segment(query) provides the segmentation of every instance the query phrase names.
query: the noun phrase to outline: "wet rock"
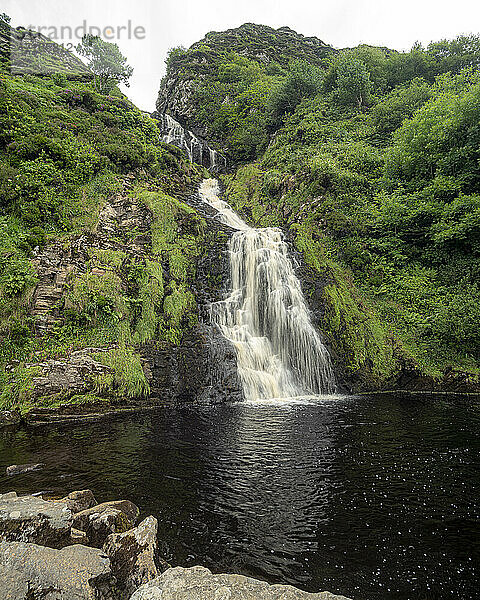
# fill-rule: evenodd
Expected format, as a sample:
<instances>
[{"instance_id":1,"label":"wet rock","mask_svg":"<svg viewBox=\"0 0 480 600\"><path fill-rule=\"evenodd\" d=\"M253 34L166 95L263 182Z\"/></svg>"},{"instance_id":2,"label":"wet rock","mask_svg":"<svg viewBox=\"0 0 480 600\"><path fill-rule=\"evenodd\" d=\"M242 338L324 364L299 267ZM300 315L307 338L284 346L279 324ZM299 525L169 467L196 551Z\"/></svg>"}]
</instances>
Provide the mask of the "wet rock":
<instances>
[{"instance_id":1,"label":"wet rock","mask_svg":"<svg viewBox=\"0 0 480 600\"><path fill-rule=\"evenodd\" d=\"M30 464L15 465L11 465L6 468L6 474L9 476L16 475L32 471L41 470L45 466L44 463L28 463Z\"/></svg>"},{"instance_id":2,"label":"wet rock","mask_svg":"<svg viewBox=\"0 0 480 600\"><path fill-rule=\"evenodd\" d=\"M12 410L10 411L0 411L0 427L11 425L15 425L21 422L21 413L17 410Z\"/></svg>"},{"instance_id":3,"label":"wet rock","mask_svg":"<svg viewBox=\"0 0 480 600\"><path fill-rule=\"evenodd\" d=\"M135 528L120 534L114 534L109 536L103 548L104 553L110 558L112 572L118 581L122 591L122 597L128 598L139 586L153 579L170 566L159 557L157 536L158 522L152 515L145 519Z\"/></svg>"},{"instance_id":4,"label":"wet rock","mask_svg":"<svg viewBox=\"0 0 480 600\"><path fill-rule=\"evenodd\" d=\"M69 546L59 550L22 542L0 542L0 597L13 600L115 600L112 591L113 585L108 558L104 556L101 550L80 545Z\"/></svg>"},{"instance_id":5,"label":"wet rock","mask_svg":"<svg viewBox=\"0 0 480 600\"><path fill-rule=\"evenodd\" d=\"M73 516L73 527L85 532L88 538L90 545L97 547L101 547L109 535L113 533L122 533L134 526L139 514L139 509L131 502L126 500L103 503L80 512Z\"/></svg>"},{"instance_id":6,"label":"wet rock","mask_svg":"<svg viewBox=\"0 0 480 600\"><path fill-rule=\"evenodd\" d=\"M68 507L62 503L45 501L41 498L32 496L18 496L11 493L0 497L0 541L14 541L31 542L55 548L60 548L70 543L70 530L72 523L72 514Z\"/></svg>"},{"instance_id":7,"label":"wet rock","mask_svg":"<svg viewBox=\"0 0 480 600\"><path fill-rule=\"evenodd\" d=\"M91 490L85 489L87 490L79 490L73 491L59 501L66 504L69 509L75 514L93 507L97 505L97 502Z\"/></svg>"},{"instance_id":8,"label":"wet rock","mask_svg":"<svg viewBox=\"0 0 480 600\"><path fill-rule=\"evenodd\" d=\"M225 574L214 575L208 569L198 566L190 568L175 567L167 570L159 577L142 586L132 595L130 600L251 600L349 600L342 596L335 595L328 592L308 593L291 586L281 585L274 585L241 575Z\"/></svg>"}]
</instances>

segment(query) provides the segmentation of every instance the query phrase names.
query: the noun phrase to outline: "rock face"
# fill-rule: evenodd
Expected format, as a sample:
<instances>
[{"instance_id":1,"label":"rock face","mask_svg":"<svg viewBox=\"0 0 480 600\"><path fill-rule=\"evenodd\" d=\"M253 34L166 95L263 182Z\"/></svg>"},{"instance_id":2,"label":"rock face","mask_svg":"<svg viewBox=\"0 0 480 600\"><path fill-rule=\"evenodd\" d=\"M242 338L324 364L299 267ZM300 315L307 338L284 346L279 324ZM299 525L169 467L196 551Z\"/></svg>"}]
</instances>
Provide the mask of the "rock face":
<instances>
[{"instance_id":1,"label":"rock face","mask_svg":"<svg viewBox=\"0 0 480 600\"><path fill-rule=\"evenodd\" d=\"M110 558L112 572L118 581L122 597L128 598L141 584L152 580L169 566L159 557L158 550L157 533L158 525L157 521L153 516L149 516L135 528L120 534L113 534L109 536L103 548L104 553Z\"/></svg>"},{"instance_id":2,"label":"rock face","mask_svg":"<svg viewBox=\"0 0 480 600\"><path fill-rule=\"evenodd\" d=\"M0 541L0 597L11 600L112 600L116 597L112 595L113 580L111 576L109 560L100 550L80 545L70 546L57 550L30 543L18 542L8 543Z\"/></svg>"},{"instance_id":3,"label":"rock face","mask_svg":"<svg viewBox=\"0 0 480 600\"><path fill-rule=\"evenodd\" d=\"M60 548L70 543L70 529L72 525L72 513L64 503L59 503L46 501L39 497L29 496L18 497L14 492L0 496L0 541L15 541L30 542L56 548Z\"/></svg>"},{"instance_id":4,"label":"rock face","mask_svg":"<svg viewBox=\"0 0 480 600\"><path fill-rule=\"evenodd\" d=\"M307 593L291 586L279 585L271 585L267 583L240 575L226 574L213 575L208 569L198 566L190 568L175 567L167 570L159 577L142 586L132 595L131 600L349 600L344 597L325 592L315 593Z\"/></svg>"},{"instance_id":5,"label":"rock face","mask_svg":"<svg viewBox=\"0 0 480 600\"><path fill-rule=\"evenodd\" d=\"M39 376L32 379L33 389L30 398L34 401L40 397L59 394L68 389L70 394L79 394L87 392L92 388L92 381L94 377L103 376L113 372L112 368L102 364L92 358L91 354L95 352L102 352L103 348L86 348L79 351L72 352L66 360L50 360L32 365L26 365L39 370Z\"/></svg>"},{"instance_id":6,"label":"rock face","mask_svg":"<svg viewBox=\"0 0 480 600\"><path fill-rule=\"evenodd\" d=\"M142 406L178 400L187 401L210 398L216 401L234 400L242 398L242 389L236 373L236 357L233 348L209 322L208 303L221 299L228 283L229 273L227 254L227 243L231 230L215 220L215 211L199 199L197 193L182 198L208 223L198 241L200 251L192 268L192 280L188 283L196 299L200 325L186 329L185 337L176 343L156 339L135 345L151 392L148 398L128 401ZM128 291L130 264L146 265L151 259L153 213L143 201L131 194L132 182L126 177L120 192L108 200L101 210L95 230L72 237L68 242L54 242L35 254L33 261L38 282L30 300L30 309L38 336L49 336L53 327L61 325L70 306L72 285L86 277L101 288L103 279L114 273L122 294L137 293ZM72 396L89 394L111 400L112 389L99 389L98 382L113 379L114 368L101 363L100 356L116 347L113 342L103 347L90 347L66 352L64 356L46 360L34 355L26 366L31 384L25 393L34 407L24 418L30 424L42 424L56 420L56 414L62 414L62 421L84 414L108 412L109 402L73 405L68 406ZM176 223L179 234L193 235L186 210L184 217ZM161 267L165 289L169 284L169 265L162 259ZM121 265L115 268L105 262L114 253ZM45 398L55 399L55 408L41 406ZM13 422L11 415L5 415L4 421ZM15 365L10 365L9 369L13 378ZM137 234L133 239L132 230Z\"/></svg>"},{"instance_id":7,"label":"rock face","mask_svg":"<svg viewBox=\"0 0 480 600\"><path fill-rule=\"evenodd\" d=\"M334 49L315 37L306 37L287 27L276 29L266 26L247 23L239 27L221 32L210 32L201 40L191 46L188 60L181 54L170 59L166 75L161 83L156 106L158 115L169 113L185 127L201 138L211 142L211 136L206 127L198 122L198 102L195 97L199 83L208 79L215 67L211 52L205 51L205 47L213 48L218 52L234 52L263 64L268 64L274 61L286 65L291 58L298 58L318 65L328 54L334 53Z\"/></svg>"}]
</instances>

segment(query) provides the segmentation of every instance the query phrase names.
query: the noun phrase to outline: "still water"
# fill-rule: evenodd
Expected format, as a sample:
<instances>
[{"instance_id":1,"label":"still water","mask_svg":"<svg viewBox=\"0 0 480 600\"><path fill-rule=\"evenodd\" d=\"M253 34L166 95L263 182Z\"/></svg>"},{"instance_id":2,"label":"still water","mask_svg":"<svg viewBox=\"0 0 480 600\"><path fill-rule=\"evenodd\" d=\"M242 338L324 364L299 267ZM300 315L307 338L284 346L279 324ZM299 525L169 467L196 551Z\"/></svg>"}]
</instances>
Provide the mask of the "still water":
<instances>
[{"instance_id":1,"label":"still water","mask_svg":"<svg viewBox=\"0 0 480 600\"><path fill-rule=\"evenodd\" d=\"M310 591L326 589L361 600L472 600L479 597L480 550L479 501L480 492L479 455L480 407L477 400L464 398L407 400L396 398L345 397L164 408L149 414L86 425L0 431L0 492L15 489L20 492L49 491L62 494L74 489L91 488L99 501L127 497L158 519L162 550L172 564L190 565L202 564L218 572L237 572L280 583L290 583ZM11 463L44 462L44 470L6 478L4 468Z\"/></svg>"}]
</instances>

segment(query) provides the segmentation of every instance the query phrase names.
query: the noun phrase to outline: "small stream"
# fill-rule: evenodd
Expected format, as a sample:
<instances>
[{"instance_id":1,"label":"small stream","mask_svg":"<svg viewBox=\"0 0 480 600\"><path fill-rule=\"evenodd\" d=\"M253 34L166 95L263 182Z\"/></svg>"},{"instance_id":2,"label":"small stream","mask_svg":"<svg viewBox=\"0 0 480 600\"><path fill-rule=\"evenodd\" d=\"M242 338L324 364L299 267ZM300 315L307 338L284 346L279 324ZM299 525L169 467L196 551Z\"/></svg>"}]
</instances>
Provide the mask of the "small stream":
<instances>
[{"instance_id":1,"label":"small stream","mask_svg":"<svg viewBox=\"0 0 480 600\"><path fill-rule=\"evenodd\" d=\"M406 400L399 397L335 397L284 401L259 401L220 405L187 405L160 409L154 413L84 425L0 431L0 493L13 489L23 493L47 490L61 495L74 489L91 488L99 501L127 497L158 519L162 551L173 564L189 565L202 564L217 572L238 572L275 582L291 583L309 591L328 589L361 600L473 600L478 598L480 567L479 489L480 485L479 454L480 409L478 402L467 398ZM43 461L45 469L9 478L4 474L7 464Z\"/></svg>"}]
</instances>

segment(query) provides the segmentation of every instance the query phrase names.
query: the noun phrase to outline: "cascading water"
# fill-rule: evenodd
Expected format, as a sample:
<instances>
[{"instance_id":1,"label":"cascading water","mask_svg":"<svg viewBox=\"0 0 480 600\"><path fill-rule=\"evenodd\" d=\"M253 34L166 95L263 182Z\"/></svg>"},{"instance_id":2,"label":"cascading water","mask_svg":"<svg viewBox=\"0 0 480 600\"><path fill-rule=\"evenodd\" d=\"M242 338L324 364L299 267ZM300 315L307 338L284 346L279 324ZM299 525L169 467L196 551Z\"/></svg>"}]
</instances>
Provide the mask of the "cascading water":
<instances>
[{"instance_id":1,"label":"cascading water","mask_svg":"<svg viewBox=\"0 0 480 600\"><path fill-rule=\"evenodd\" d=\"M190 161L206 166L212 169L226 166L226 159L215 150L209 147L207 143L201 140L191 131L183 128L181 124L168 114L164 113L159 118L163 134L162 141L166 143L175 145L186 152Z\"/></svg>"},{"instance_id":2,"label":"cascading water","mask_svg":"<svg viewBox=\"0 0 480 600\"><path fill-rule=\"evenodd\" d=\"M331 393L335 392L335 379L328 352L312 324L299 281L295 275L281 231L276 228L255 229L248 226L219 196L219 188L216 179L204 179L199 190L201 199L217 210L220 221L237 230L231 237L229 244L232 291L226 299L212 305L212 319L216 322L224 336L236 347L238 370L243 386L246 399L251 400Z\"/></svg>"}]
</instances>

